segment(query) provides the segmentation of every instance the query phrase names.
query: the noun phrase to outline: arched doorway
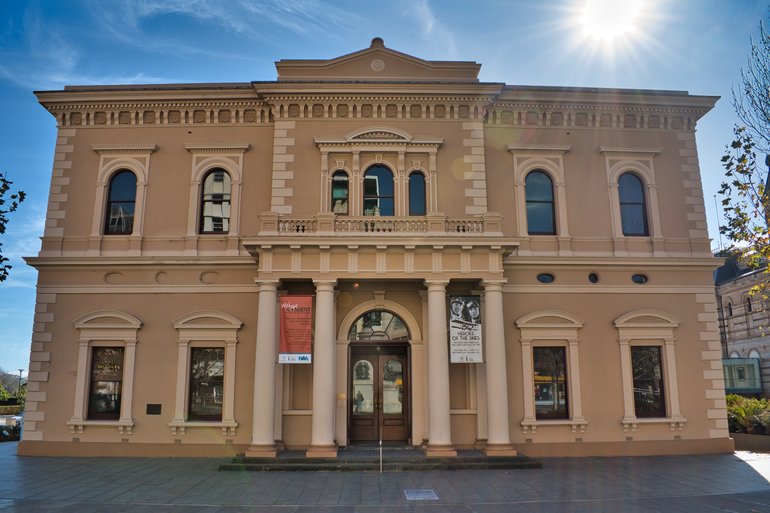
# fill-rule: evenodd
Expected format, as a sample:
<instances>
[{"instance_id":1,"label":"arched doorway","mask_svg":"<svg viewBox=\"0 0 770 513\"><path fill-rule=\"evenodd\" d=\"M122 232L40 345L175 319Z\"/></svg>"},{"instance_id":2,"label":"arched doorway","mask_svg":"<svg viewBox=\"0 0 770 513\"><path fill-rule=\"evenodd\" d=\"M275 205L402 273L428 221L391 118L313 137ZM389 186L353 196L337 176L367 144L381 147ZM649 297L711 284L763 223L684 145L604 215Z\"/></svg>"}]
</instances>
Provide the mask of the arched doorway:
<instances>
[{"instance_id":1,"label":"arched doorway","mask_svg":"<svg viewBox=\"0 0 770 513\"><path fill-rule=\"evenodd\" d=\"M349 348L348 385L348 435L351 443L373 442L381 440L385 442L408 442L410 430L410 398L409 332L403 320L392 312L382 309L366 311L353 322L348 333Z\"/></svg>"}]
</instances>

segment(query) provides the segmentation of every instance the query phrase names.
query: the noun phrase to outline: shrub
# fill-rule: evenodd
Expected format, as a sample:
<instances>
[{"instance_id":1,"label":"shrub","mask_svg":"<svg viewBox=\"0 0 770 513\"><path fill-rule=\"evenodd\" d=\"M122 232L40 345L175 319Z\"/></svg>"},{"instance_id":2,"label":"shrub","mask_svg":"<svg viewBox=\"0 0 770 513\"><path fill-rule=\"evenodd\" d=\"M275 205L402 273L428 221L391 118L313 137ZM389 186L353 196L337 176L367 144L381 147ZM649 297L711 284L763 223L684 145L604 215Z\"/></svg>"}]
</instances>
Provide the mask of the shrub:
<instances>
[{"instance_id":1,"label":"shrub","mask_svg":"<svg viewBox=\"0 0 770 513\"><path fill-rule=\"evenodd\" d=\"M18 405L10 405L6 406L0 406L0 415L15 415L21 412L22 410L22 406Z\"/></svg>"},{"instance_id":2,"label":"shrub","mask_svg":"<svg viewBox=\"0 0 770 513\"><path fill-rule=\"evenodd\" d=\"M770 428L770 405L767 399L762 399L748 398L731 394L726 397L728 418L728 426L731 432L740 432L754 434L765 434Z\"/></svg>"}]
</instances>

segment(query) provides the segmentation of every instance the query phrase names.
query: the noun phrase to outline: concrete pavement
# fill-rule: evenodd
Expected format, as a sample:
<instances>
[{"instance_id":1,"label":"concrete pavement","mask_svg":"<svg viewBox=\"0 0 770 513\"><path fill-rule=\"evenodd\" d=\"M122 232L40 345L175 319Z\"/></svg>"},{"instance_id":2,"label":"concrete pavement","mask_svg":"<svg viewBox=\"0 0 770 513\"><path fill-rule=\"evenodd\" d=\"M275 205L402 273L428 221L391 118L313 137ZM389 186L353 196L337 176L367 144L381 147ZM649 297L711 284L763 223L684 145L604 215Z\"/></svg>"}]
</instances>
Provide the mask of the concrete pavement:
<instances>
[{"instance_id":1,"label":"concrete pavement","mask_svg":"<svg viewBox=\"0 0 770 513\"><path fill-rule=\"evenodd\" d=\"M770 512L770 454L761 454L604 458L564 458L542 459L543 469L524 470L472 470L380 473L368 472L218 472L217 467L226 460L197 458L181 459L16 457L17 442L0 443L0 513L20 512L31 513L119 513L272 513L317 512L329 513L472 512L573 513L636 512L680 513L685 512L730 512L751 513ZM408 500L405 491L433 490L438 500Z\"/></svg>"}]
</instances>

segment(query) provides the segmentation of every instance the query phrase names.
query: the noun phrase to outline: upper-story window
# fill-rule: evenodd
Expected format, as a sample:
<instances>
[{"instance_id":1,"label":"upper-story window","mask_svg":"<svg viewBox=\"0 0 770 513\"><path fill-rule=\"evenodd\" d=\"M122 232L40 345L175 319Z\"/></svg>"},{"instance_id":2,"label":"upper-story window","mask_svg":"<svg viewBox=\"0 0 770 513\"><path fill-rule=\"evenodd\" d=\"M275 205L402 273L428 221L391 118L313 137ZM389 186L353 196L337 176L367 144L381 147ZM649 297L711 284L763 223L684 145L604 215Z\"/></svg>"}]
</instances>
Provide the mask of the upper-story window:
<instances>
[{"instance_id":1,"label":"upper-story window","mask_svg":"<svg viewBox=\"0 0 770 513\"><path fill-rule=\"evenodd\" d=\"M137 181L136 176L133 172L126 170L120 170L111 177L109 184L108 200L106 207L106 216L104 233L108 235L130 235L133 231Z\"/></svg>"},{"instance_id":2,"label":"upper-story window","mask_svg":"<svg viewBox=\"0 0 770 513\"><path fill-rule=\"evenodd\" d=\"M364 193L363 204L364 215L385 216L394 216L394 182L392 172L386 167L382 165L374 165L367 170L364 175L363 186Z\"/></svg>"},{"instance_id":3,"label":"upper-story window","mask_svg":"<svg viewBox=\"0 0 770 513\"><path fill-rule=\"evenodd\" d=\"M332 212L339 215L345 215L349 214L349 181L347 173L343 171L335 171L332 176L331 189L331 196Z\"/></svg>"},{"instance_id":4,"label":"upper-story window","mask_svg":"<svg viewBox=\"0 0 770 513\"><path fill-rule=\"evenodd\" d=\"M649 236L646 201L644 190L644 184L639 176L630 172L626 172L621 175L618 180L620 210L621 216L623 235L630 236Z\"/></svg>"},{"instance_id":5,"label":"upper-story window","mask_svg":"<svg viewBox=\"0 0 770 513\"><path fill-rule=\"evenodd\" d=\"M426 215L426 190L425 177L420 171L414 171L409 176L409 216L422 216Z\"/></svg>"},{"instance_id":6,"label":"upper-story window","mask_svg":"<svg viewBox=\"0 0 770 513\"><path fill-rule=\"evenodd\" d=\"M525 186L527 221L528 233L531 235L556 235L555 222L553 185L551 178L544 171L532 171L526 177L525 182Z\"/></svg>"},{"instance_id":7,"label":"upper-story window","mask_svg":"<svg viewBox=\"0 0 770 513\"><path fill-rule=\"evenodd\" d=\"M231 190L231 180L229 174L222 169L217 168L210 171L206 176L203 181L201 200L200 229L201 233L227 233L229 230L230 212Z\"/></svg>"}]
</instances>

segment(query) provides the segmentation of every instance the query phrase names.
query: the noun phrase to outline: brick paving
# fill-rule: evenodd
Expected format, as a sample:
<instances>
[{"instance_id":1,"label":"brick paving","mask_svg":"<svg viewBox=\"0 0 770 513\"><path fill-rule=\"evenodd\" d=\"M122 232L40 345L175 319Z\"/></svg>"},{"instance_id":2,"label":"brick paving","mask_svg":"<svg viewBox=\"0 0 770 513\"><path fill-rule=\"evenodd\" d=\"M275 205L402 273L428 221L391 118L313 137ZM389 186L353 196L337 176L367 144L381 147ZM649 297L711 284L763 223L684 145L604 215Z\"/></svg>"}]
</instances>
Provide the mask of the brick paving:
<instances>
[{"instance_id":1,"label":"brick paving","mask_svg":"<svg viewBox=\"0 0 770 513\"><path fill-rule=\"evenodd\" d=\"M60 458L16 456L17 442L0 443L0 513L102 513L295 513L316 512L327 513L474 512L571 513L640 512L663 513L706 512L770 513L770 454L745 453L721 455L602 458L542 458L543 469L515 470L465 470L418 472L411 471L384 473L368 472L219 472L216 468L227 460L199 458ZM439 500L407 501L404 490L434 490Z\"/></svg>"}]
</instances>

